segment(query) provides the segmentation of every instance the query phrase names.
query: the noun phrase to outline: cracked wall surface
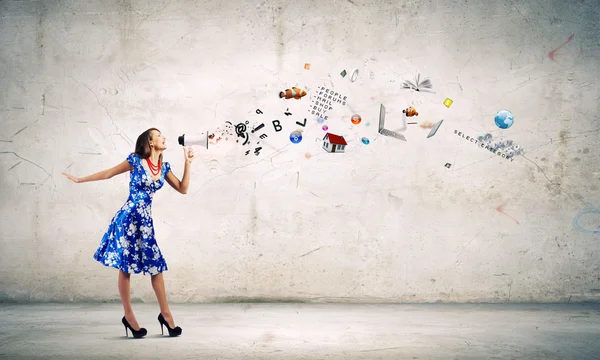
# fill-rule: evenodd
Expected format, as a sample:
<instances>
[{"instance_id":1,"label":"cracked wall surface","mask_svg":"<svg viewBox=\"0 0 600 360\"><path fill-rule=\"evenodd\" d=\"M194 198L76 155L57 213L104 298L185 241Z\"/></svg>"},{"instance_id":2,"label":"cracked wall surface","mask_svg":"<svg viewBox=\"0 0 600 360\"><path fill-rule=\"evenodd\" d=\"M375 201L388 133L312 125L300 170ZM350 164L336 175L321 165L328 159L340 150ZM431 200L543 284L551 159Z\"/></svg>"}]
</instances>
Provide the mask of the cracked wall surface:
<instances>
[{"instance_id":1,"label":"cracked wall surface","mask_svg":"<svg viewBox=\"0 0 600 360\"><path fill-rule=\"evenodd\" d=\"M600 144L600 12L596 1L541 1L460 2L451 0L290 2L278 1L0 1L0 226L0 301L118 301L117 273L92 259L111 218L128 197L128 174L104 181L76 184L61 176L61 171L82 177L119 164L133 151L136 137L149 127L158 127L169 141L165 159L181 179L184 159L176 138L183 134L214 133L208 149L197 148L188 195L183 196L166 185L154 198L153 213L157 240L170 268L165 274L169 299L175 302L233 301L244 299L315 301L466 302L555 302L598 301L600 297ZM132 300L156 301L148 279L133 276ZM341 135L347 143L343 153L330 153L323 141L326 133ZM515 123L506 130L495 125L494 116L501 109L511 110ZM381 103L386 107L385 129L401 134L407 141L377 133ZM336 93L331 108L320 105L321 117L312 113L326 90ZM295 87L308 93L300 99L281 99L279 94ZM441 119L435 136L426 137Z\"/></svg>"}]
</instances>

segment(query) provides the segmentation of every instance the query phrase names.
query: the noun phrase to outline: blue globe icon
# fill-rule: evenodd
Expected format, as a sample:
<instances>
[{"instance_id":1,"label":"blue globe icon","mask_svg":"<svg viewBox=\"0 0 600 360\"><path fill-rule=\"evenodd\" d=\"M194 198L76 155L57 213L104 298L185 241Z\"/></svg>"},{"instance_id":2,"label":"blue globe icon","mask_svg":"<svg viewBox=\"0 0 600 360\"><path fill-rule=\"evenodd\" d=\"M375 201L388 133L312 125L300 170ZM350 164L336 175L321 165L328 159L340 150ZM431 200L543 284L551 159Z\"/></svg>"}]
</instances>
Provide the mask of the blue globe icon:
<instances>
[{"instance_id":1,"label":"blue globe icon","mask_svg":"<svg viewBox=\"0 0 600 360\"><path fill-rule=\"evenodd\" d=\"M496 115L494 119L495 123L498 127L502 129L506 129L510 128L513 124L514 122L514 118L512 113L508 110L499 110Z\"/></svg>"}]
</instances>

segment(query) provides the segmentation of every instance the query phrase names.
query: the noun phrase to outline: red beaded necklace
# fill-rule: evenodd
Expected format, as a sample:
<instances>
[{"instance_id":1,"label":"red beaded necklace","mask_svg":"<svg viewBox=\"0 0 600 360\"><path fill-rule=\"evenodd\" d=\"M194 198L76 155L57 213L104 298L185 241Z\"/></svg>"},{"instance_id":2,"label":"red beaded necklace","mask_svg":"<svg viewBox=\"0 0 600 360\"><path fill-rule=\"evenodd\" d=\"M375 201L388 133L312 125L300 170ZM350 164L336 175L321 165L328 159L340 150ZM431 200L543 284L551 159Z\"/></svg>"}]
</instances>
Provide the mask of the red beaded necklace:
<instances>
[{"instance_id":1,"label":"red beaded necklace","mask_svg":"<svg viewBox=\"0 0 600 360\"><path fill-rule=\"evenodd\" d=\"M151 173L154 176L158 175L160 171L160 159L159 162L157 165L152 164L152 163L148 157L146 160Z\"/></svg>"}]
</instances>

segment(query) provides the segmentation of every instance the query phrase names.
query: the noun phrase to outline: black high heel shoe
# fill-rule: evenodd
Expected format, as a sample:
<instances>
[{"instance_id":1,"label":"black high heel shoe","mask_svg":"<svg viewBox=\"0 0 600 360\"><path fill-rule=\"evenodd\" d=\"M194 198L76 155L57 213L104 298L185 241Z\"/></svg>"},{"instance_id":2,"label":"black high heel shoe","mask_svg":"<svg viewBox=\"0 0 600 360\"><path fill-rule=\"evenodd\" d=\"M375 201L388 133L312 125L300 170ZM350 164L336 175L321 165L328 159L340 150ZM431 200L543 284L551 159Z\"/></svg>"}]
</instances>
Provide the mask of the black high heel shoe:
<instances>
[{"instance_id":1,"label":"black high heel shoe","mask_svg":"<svg viewBox=\"0 0 600 360\"><path fill-rule=\"evenodd\" d=\"M178 326L173 329L169 327L168 323L167 322L163 316L162 313L159 313L158 320L161 326L161 332L164 336L164 332L163 325L167 327L169 334L170 337L175 337L181 335L182 331L182 329Z\"/></svg>"},{"instance_id":2,"label":"black high heel shoe","mask_svg":"<svg viewBox=\"0 0 600 360\"><path fill-rule=\"evenodd\" d=\"M134 330L128 322L125 317L122 317L122 322L125 327L126 333L126 337L128 337L128 335L127 328L131 331L134 338L141 338L147 335L147 331L145 328L141 328L138 330Z\"/></svg>"}]
</instances>

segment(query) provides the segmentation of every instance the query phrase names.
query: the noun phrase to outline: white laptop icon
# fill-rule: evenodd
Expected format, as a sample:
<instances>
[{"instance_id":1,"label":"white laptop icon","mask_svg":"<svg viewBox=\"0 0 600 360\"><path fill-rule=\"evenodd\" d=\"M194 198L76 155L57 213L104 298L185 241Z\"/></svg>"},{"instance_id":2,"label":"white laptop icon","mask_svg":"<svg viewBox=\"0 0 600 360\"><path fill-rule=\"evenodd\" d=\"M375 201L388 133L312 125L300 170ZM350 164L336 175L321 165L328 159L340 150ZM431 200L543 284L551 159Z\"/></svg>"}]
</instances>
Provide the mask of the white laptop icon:
<instances>
[{"instance_id":1,"label":"white laptop icon","mask_svg":"<svg viewBox=\"0 0 600 360\"><path fill-rule=\"evenodd\" d=\"M379 128L378 132L382 135L391 137L405 141L407 141L405 137L403 135L393 131L384 128L385 122L385 117L386 111L385 107L382 103L380 106L379 127Z\"/></svg>"}]
</instances>

